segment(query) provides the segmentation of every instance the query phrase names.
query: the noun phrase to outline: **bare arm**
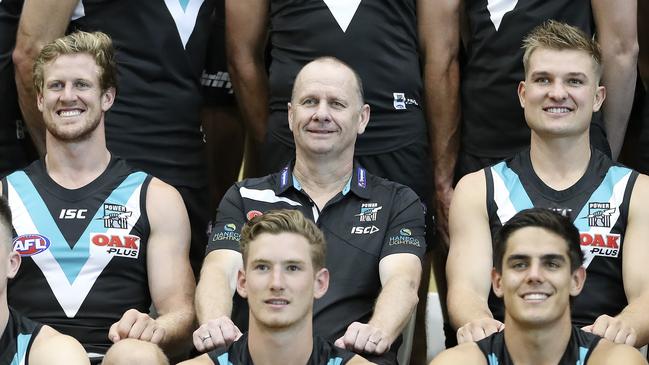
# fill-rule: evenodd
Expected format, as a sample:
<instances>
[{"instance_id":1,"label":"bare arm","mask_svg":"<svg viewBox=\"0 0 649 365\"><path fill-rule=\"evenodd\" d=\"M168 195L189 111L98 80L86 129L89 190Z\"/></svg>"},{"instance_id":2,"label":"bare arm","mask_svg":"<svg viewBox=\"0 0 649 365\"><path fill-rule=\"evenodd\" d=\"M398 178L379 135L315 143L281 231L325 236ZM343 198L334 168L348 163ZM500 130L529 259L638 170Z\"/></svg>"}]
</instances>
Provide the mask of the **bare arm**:
<instances>
[{"instance_id":1,"label":"bare arm","mask_svg":"<svg viewBox=\"0 0 649 365\"><path fill-rule=\"evenodd\" d=\"M34 365L89 365L89 359L84 349L80 343L72 337L64 335L47 326L43 326L33 343L29 353L28 363Z\"/></svg>"},{"instance_id":2,"label":"bare arm","mask_svg":"<svg viewBox=\"0 0 649 365\"><path fill-rule=\"evenodd\" d=\"M263 142L265 137L268 114L268 78L265 67L264 60L265 47L268 29L268 12L269 4L268 0L226 0L226 44L229 69L231 78L240 109L249 132L252 133L253 141L258 144Z\"/></svg>"},{"instance_id":3,"label":"bare arm","mask_svg":"<svg viewBox=\"0 0 649 365\"><path fill-rule=\"evenodd\" d=\"M488 306L488 298L491 286L492 252L492 243L488 220L486 204L486 183L483 170L462 177L456 188L450 210L450 235L451 241L446 270L448 283L448 294L447 303L451 322L454 328L458 328L458 342L477 341L503 328L503 323L494 320Z\"/></svg>"},{"instance_id":4,"label":"bare arm","mask_svg":"<svg viewBox=\"0 0 649 365\"><path fill-rule=\"evenodd\" d=\"M608 139L614 160L619 155L622 145L633 101L637 73L636 64L638 52L637 33L637 8L636 0L620 0L616 1L604 0L591 0L596 27L597 38L601 46L603 70L602 83L607 89L607 97L603 107L603 115Z\"/></svg>"},{"instance_id":5,"label":"bare arm","mask_svg":"<svg viewBox=\"0 0 649 365\"><path fill-rule=\"evenodd\" d=\"M179 363L178 365L214 365L214 363L209 357L207 354L205 354L198 357Z\"/></svg>"},{"instance_id":6,"label":"bare arm","mask_svg":"<svg viewBox=\"0 0 649 365\"><path fill-rule=\"evenodd\" d=\"M41 156L45 151L45 130L41 114L36 107L36 95L32 83L32 72L33 62L44 45L59 37L64 35L73 11L79 0L25 0L17 33L16 46L12 56L16 71L16 82L21 110L32 139Z\"/></svg>"},{"instance_id":7,"label":"bare arm","mask_svg":"<svg viewBox=\"0 0 649 365\"><path fill-rule=\"evenodd\" d=\"M387 351L406 325L418 301L417 292L421 275L421 261L416 255L408 253L398 253L384 257L379 264L379 274L382 286L382 290L377 299L372 317L367 324L355 322L350 325L344 335L336 341L336 345L358 352L381 354Z\"/></svg>"},{"instance_id":8,"label":"bare arm","mask_svg":"<svg viewBox=\"0 0 649 365\"><path fill-rule=\"evenodd\" d=\"M189 221L184 204L180 195L174 188L155 178L149 184L146 200L146 207L150 225L147 253L147 267L149 286L153 304L159 315L155 320L145 313L141 313L133 309L127 311L118 322L113 325L109 332L109 338L114 342L128 337L156 343L168 352L172 353L181 348L189 337L194 319L193 300L195 285L188 259L190 235Z\"/></svg>"},{"instance_id":9,"label":"bare arm","mask_svg":"<svg viewBox=\"0 0 649 365\"><path fill-rule=\"evenodd\" d=\"M459 64L458 59L460 40L460 0L419 0L417 6L419 39L422 58L425 90L425 110L430 132L431 157L433 162L437 228L445 245L448 245L448 211L453 191L452 187L456 162L459 148L460 132Z\"/></svg>"},{"instance_id":10,"label":"bare arm","mask_svg":"<svg viewBox=\"0 0 649 365\"><path fill-rule=\"evenodd\" d=\"M639 50L638 63L640 75L644 83L645 89L649 89L649 2L645 1L639 1L637 5L638 7L638 36Z\"/></svg>"},{"instance_id":11,"label":"bare arm","mask_svg":"<svg viewBox=\"0 0 649 365\"><path fill-rule=\"evenodd\" d=\"M237 271L243 267L242 254L236 251L225 249L219 249L208 254L204 262L196 294L196 309L200 326L193 334L194 345L198 351L205 352L220 346L229 344L240 337L241 332L230 319L232 308L232 300L236 284Z\"/></svg>"}]
</instances>

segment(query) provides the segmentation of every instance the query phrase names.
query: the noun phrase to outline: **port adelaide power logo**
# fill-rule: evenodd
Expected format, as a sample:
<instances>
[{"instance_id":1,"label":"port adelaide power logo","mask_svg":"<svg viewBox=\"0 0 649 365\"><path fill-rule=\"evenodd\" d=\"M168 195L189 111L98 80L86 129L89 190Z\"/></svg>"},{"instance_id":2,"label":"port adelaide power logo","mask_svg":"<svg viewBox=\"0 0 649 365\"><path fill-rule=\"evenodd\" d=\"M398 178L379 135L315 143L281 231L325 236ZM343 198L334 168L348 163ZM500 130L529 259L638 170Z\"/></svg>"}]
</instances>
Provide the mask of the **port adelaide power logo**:
<instances>
[{"instance_id":1,"label":"port adelaide power logo","mask_svg":"<svg viewBox=\"0 0 649 365\"><path fill-rule=\"evenodd\" d=\"M615 207L611 208L610 202L590 202L588 205L588 214L580 219L588 219L588 227L592 227L590 232L580 232L580 241L582 250L586 256L593 255L607 257L618 257L620 251L621 237L619 234L615 234L605 231L611 228L611 217L616 211Z\"/></svg>"},{"instance_id":2,"label":"port adelaide power logo","mask_svg":"<svg viewBox=\"0 0 649 365\"><path fill-rule=\"evenodd\" d=\"M103 219L104 227L109 228L128 229L128 218L132 216L132 212L127 210L125 206L117 204L104 204L104 215L99 219Z\"/></svg>"}]
</instances>

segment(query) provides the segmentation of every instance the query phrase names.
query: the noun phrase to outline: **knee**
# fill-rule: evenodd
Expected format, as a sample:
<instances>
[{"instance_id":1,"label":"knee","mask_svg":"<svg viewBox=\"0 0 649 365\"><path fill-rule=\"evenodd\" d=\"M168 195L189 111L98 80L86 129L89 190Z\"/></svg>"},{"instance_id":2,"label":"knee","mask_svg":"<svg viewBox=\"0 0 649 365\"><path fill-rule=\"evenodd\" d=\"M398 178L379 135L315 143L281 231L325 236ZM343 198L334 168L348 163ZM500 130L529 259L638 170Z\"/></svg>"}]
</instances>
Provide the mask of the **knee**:
<instances>
[{"instance_id":1,"label":"knee","mask_svg":"<svg viewBox=\"0 0 649 365\"><path fill-rule=\"evenodd\" d=\"M141 364L164 365L170 365L165 355L159 347L152 343L135 339L124 339L111 346L104 358L102 365L137 365Z\"/></svg>"}]
</instances>

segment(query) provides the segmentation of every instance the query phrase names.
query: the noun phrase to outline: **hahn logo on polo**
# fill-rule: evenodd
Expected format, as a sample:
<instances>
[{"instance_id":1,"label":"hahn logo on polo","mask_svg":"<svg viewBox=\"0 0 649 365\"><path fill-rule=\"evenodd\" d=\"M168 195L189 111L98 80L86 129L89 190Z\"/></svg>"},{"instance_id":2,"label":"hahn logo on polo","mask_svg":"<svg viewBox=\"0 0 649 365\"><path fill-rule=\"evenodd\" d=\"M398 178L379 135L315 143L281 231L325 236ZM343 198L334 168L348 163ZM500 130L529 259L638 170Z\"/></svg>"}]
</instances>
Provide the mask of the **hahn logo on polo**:
<instances>
[{"instance_id":1,"label":"hahn logo on polo","mask_svg":"<svg viewBox=\"0 0 649 365\"><path fill-rule=\"evenodd\" d=\"M91 233L90 238L92 244L99 248L104 249L107 254L114 256L129 258L138 258L140 246L140 237L132 235L112 235L97 233Z\"/></svg>"},{"instance_id":2,"label":"hahn logo on polo","mask_svg":"<svg viewBox=\"0 0 649 365\"><path fill-rule=\"evenodd\" d=\"M22 256L32 256L40 253L48 249L50 245L50 240L46 237L42 235L38 234L28 234L26 235L21 235L14 239L13 244L13 249L17 252Z\"/></svg>"}]
</instances>

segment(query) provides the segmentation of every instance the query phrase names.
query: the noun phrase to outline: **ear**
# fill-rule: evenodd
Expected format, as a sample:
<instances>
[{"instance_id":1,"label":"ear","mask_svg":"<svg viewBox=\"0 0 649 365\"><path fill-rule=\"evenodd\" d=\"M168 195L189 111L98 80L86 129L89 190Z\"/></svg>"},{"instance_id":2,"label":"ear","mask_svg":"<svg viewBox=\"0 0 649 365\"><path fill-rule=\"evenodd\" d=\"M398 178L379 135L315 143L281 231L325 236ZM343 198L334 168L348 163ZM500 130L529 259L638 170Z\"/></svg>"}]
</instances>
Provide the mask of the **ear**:
<instances>
[{"instance_id":1,"label":"ear","mask_svg":"<svg viewBox=\"0 0 649 365\"><path fill-rule=\"evenodd\" d=\"M314 285L314 298L317 299L321 298L327 292L329 284L329 280L330 276L329 272L326 268L322 268L315 274Z\"/></svg>"},{"instance_id":2,"label":"ear","mask_svg":"<svg viewBox=\"0 0 649 365\"><path fill-rule=\"evenodd\" d=\"M36 98L38 110L41 112L43 112L44 106L43 108L44 103L43 100L43 96L42 92L40 93L38 93Z\"/></svg>"},{"instance_id":3,"label":"ear","mask_svg":"<svg viewBox=\"0 0 649 365\"><path fill-rule=\"evenodd\" d=\"M606 91L605 87L600 85L601 86L597 86L594 103L593 106L593 112L595 112L599 111L606 97Z\"/></svg>"},{"instance_id":4,"label":"ear","mask_svg":"<svg viewBox=\"0 0 649 365\"><path fill-rule=\"evenodd\" d=\"M526 86L525 81L520 81L517 91L519 99L519 102L522 108L525 108L525 88Z\"/></svg>"},{"instance_id":5,"label":"ear","mask_svg":"<svg viewBox=\"0 0 649 365\"><path fill-rule=\"evenodd\" d=\"M20 266L21 262L21 257L17 252L12 249L7 258L7 278L10 279L14 278Z\"/></svg>"},{"instance_id":6,"label":"ear","mask_svg":"<svg viewBox=\"0 0 649 365\"><path fill-rule=\"evenodd\" d=\"M101 101L102 105L102 111L106 112L110 109L114 102L116 94L116 92L115 88L111 87L104 91L102 95Z\"/></svg>"},{"instance_id":7,"label":"ear","mask_svg":"<svg viewBox=\"0 0 649 365\"><path fill-rule=\"evenodd\" d=\"M586 272L585 267L581 266L573 272L571 276L571 280L570 295L574 297L578 295L582 290L585 282L586 276Z\"/></svg>"},{"instance_id":8,"label":"ear","mask_svg":"<svg viewBox=\"0 0 649 365\"><path fill-rule=\"evenodd\" d=\"M370 107L368 104L364 104L361 108L360 115L359 114L358 134L363 134L368 123L370 118Z\"/></svg>"},{"instance_id":9,"label":"ear","mask_svg":"<svg viewBox=\"0 0 649 365\"><path fill-rule=\"evenodd\" d=\"M497 297L502 298L504 294L502 286L502 274L497 272L495 268L492 268L491 277L493 290Z\"/></svg>"},{"instance_id":10,"label":"ear","mask_svg":"<svg viewBox=\"0 0 649 365\"><path fill-rule=\"evenodd\" d=\"M289 128L292 132L293 130L293 124L292 109L292 105L289 101L287 104L288 110L288 118Z\"/></svg>"},{"instance_id":11,"label":"ear","mask_svg":"<svg viewBox=\"0 0 649 365\"><path fill-rule=\"evenodd\" d=\"M246 279L246 275L244 269L239 269L237 275L237 291L242 298L247 298Z\"/></svg>"}]
</instances>

